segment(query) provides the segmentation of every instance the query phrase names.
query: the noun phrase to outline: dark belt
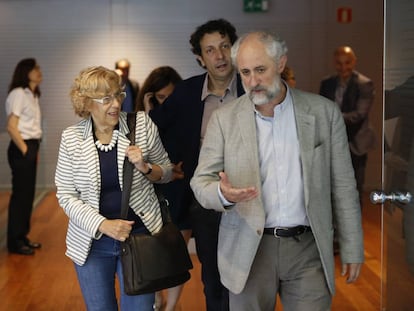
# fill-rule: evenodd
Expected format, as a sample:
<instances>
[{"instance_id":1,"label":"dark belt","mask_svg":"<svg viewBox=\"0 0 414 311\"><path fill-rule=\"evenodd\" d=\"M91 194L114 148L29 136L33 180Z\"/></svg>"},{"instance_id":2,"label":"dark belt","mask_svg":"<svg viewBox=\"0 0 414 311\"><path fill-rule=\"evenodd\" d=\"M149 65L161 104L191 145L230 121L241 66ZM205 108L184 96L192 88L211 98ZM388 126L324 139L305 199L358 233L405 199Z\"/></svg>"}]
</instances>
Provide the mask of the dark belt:
<instances>
[{"instance_id":1,"label":"dark belt","mask_svg":"<svg viewBox=\"0 0 414 311\"><path fill-rule=\"evenodd\" d=\"M276 237L295 237L302 234L306 232L311 232L311 228L310 226L298 225L300 226L290 227L285 227L265 228L264 230L264 234L273 235Z\"/></svg>"}]
</instances>

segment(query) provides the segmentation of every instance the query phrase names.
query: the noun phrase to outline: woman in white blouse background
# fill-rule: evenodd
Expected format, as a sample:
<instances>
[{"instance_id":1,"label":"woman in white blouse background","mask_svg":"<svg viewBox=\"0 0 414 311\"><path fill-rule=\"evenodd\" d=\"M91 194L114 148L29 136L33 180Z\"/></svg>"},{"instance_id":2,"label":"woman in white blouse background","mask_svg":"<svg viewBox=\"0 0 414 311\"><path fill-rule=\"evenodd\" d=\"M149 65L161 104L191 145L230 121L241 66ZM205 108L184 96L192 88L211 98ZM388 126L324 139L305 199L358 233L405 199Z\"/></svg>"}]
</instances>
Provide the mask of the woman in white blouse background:
<instances>
[{"instance_id":1,"label":"woman in white blouse background","mask_svg":"<svg viewBox=\"0 0 414 311\"><path fill-rule=\"evenodd\" d=\"M42 74L39 66L34 58L28 58L20 61L15 68L6 101L7 129L11 139L8 149L8 161L11 169L12 177L12 188L9 206L7 237L7 244L9 252L24 255L34 255L34 249L40 248L42 244L28 240L28 236L30 229L30 223L35 193L37 162L40 140L42 136L41 121L41 113L39 103L40 92L39 85L42 80Z\"/></svg>"}]
</instances>

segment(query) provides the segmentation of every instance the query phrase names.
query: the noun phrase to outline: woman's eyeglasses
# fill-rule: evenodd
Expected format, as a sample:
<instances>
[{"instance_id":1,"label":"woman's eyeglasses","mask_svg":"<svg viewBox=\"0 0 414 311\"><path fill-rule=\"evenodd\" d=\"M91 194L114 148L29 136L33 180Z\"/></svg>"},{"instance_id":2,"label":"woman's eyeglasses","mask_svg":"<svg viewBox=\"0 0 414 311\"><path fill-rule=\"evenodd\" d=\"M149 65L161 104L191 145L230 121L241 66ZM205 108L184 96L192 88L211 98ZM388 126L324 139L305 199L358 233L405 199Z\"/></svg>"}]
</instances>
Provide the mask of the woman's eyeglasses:
<instances>
[{"instance_id":1,"label":"woman's eyeglasses","mask_svg":"<svg viewBox=\"0 0 414 311\"><path fill-rule=\"evenodd\" d=\"M100 98L92 98L92 100L98 103L105 105L112 103L115 99L120 103L121 103L125 100L126 96L126 92L120 92L120 93Z\"/></svg>"}]
</instances>

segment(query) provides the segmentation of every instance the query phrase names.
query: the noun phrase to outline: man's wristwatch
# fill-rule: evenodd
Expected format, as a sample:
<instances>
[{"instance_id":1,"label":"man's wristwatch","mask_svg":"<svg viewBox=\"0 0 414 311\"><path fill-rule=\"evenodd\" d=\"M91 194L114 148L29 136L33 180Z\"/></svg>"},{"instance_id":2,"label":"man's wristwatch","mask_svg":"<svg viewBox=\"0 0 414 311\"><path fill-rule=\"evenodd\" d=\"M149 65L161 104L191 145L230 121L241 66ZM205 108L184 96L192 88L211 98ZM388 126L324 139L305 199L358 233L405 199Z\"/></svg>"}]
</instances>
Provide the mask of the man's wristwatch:
<instances>
[{"instance_id":1,"label":"man's wristwatch","mask_svg":"<svg viewBox=\"0 0 414 311\"><path fill-rule=\"evenodd\" d=\"M147 175L151 174L152 170L152 165L149 163L147 163L148 168L149 168L147 172L142 174Z\"/></svg>"}]
</instances>

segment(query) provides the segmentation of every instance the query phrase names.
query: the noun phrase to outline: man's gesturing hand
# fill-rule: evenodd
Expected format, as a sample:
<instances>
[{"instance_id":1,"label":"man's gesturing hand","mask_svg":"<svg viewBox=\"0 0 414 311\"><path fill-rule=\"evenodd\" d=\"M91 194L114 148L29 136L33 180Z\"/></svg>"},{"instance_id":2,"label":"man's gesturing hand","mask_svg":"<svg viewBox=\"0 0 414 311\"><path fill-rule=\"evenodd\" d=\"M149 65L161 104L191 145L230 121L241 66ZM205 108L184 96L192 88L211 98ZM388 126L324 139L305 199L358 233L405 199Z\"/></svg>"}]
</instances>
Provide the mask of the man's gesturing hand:
<instances>
[{"instance_id":1,"label":"man's gesturing hand","mask_svg":"<svg viewBox=\"0 0 414 311\"><path fill-rule=\"evenodd\" d=\"M233 203L248 201L258 196L258 191L256 187L238 188L234 188L228 179L227 175L223 172L219 172L220 180L220 189L225 199L230 202L235 202Z\"/></svg>"}]
</instances>

